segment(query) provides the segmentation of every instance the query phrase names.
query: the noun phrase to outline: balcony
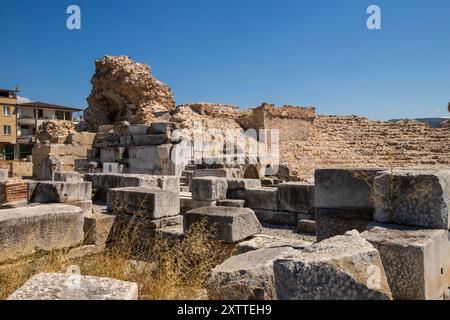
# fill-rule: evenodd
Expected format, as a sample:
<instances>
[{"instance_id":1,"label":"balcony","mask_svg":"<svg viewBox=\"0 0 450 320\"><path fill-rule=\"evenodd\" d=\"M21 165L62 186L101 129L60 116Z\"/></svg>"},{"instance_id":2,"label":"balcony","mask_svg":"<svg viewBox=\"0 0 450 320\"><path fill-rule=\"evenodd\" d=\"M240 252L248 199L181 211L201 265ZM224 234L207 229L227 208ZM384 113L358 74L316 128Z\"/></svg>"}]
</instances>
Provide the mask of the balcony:
<instances>
[{"instance_id":1,"label":"balcony","mask_svg":"<svg viewBox=\"0 0 450 320\"><path fill-rule=\"evenodd\" d=\"M28 117L19 117L17 121L19 125L29 125L34 126L36 123L34 118Z\"/></svg>"}]
</instances>

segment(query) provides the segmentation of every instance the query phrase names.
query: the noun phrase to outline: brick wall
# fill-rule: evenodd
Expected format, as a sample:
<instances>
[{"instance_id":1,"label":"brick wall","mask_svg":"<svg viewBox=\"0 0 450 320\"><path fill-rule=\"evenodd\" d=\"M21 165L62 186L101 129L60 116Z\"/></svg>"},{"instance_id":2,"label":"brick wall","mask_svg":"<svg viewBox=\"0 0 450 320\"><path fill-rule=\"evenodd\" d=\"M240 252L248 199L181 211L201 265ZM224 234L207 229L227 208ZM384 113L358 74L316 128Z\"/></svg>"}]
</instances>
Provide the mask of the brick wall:
<instances>
[{"instance_id":1,"label":"brick wall","mask_svg":"<svg viewBox=\"0 0 450 320\"><path fill-rule=\"evenodd\" d=\"M7 181L0 182L0 204L21 201L26 201L28 194L28 185L26 182L19 180L9 180Z\"/></svg>"}]
</instances>

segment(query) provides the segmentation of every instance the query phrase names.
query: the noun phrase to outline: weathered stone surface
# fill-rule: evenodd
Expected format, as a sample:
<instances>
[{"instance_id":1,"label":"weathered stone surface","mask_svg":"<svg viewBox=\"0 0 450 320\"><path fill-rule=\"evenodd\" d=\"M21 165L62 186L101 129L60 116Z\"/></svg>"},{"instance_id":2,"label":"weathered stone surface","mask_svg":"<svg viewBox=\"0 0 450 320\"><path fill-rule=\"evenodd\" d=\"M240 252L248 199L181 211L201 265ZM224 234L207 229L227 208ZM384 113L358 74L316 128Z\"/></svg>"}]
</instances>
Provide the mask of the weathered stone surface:
<instances>
[{"instance_id":1,"label":"weathered stone surface","mask_svg":"<svg viewBox=\"0 0 450 320\"><path fill-rule=\"evenodd\" d=\"M171 176L155 176L144 174L105 174L97 173L93 174L84 174L84 180L92 182L92 188L97 191L95 193L95 198L106 202L109 189L129 187L138 187L159 188L164 190L168 190L176 192L179 192L180 188L180 181L179 177Z\"/></svg>"},{"instance_id":2,"label":"weathered stone surface","mask_svg":"<svg viewBox=\"0 0 450 320\"><path fill-rule=\"evenodd\" d=\"M428 228L443 229L450 229L450 221L449 217L450 207L450 170L396 170L389 172L387 171L375 179L376 187L374 191L375 207L375 220L384 223L391 223Z\"/></svg>"},{"instance_id":3,"label":"weathered stone surface","mask_svg":"<svg viewBox=\"0 0 450 320\"><path fill-rule=\"evenodd\" d=\"M8 300L137 300L138 296L138 284L131 282L127 282L115 279L80 275L69 273L41 273L31 278L18 290L8 297Z\"/></svg>"},{"instance_id":4,"label":"weathered stone surface","mask_svg":"<svg viewBox=\"0 0 450 320\"><path fill-rule=\"evenodd\" d=\"M312 245L289 256L275 261L274 266L275 279L278 299L287 300L381 300L393 299L388 285L382 263L378 251L355 231L352 231L343 236L338 236Z\"/></svg>"},{"instance_id":5,"label":"weathered stone surface","mask_svg":"<svg viewBox=\"0 0 450 320\"><path fill-rule=\"evenodd\" d=\"M271 236L263 234L258 234L245 241L241 242L237 245L236 254L242 254L251 251L260 249L269 248L291 247L297 249L302 249L311 244L311 243L302 240L286 238L282 237Z\"/></svg>"},{"instance_id":6,"label":"weathered stone surface","mask_svg":"<svg viewBox=\"0 0 450 320\"><path fill-rule=\"evenodd\" d=\"M106 214L98 213L92 213L88 214L84 214L84 245L98 245L105 244L109 237L110 232L114 222L115 216Z\"/></svg>"},{"instance_id":7,"label":"weathered stone surface","mask_svg":"<svg viewBox=\"0 0 450 320\"><path fill-rule=\"evenodd\" d=\"M9 176L9 170L7 169L0 169L0 181L7 180Z\"/></svg>"},{"instance_id":8,"label":"weathered stone surface","mask_svg":"<svg viewBox=\"0 0 450 320\"><path fill-rule=\"evenodd\" d=\"M80 173L76 172L55 172L54 175L54 181L68 182L73 183L82 182L83 179L82 178Z\"/></svg>"},{"instance_id":9,"label":"weathered stone surface","mask_svg":"<svg viewBox=\"0 0 450 320\"><path fill-rule=\"evenodd\" d=\"M273 267L273 262L277 259L281 258L293 250L291 247L280 247L276 248L269 248L252 251L229 258L211 271L211 275L207 282L206 287L209 298L215 300L274 300L277 298Z\"/></svg>"},{"instance_id":10,"label":"weathered stone surface","mask_svg":"<svg viewBox=\"0 0 450 320\"><path fill-rule=\"evenodd\" d=\"M33 176L38 180L53 180L55 172L59 172L63 171L63 166L60 158L54 155L50 154L45 154L45 146L41 147L38 145L33 148Z\"/></svg>"},{"instance_id":11,"label":"weathered stone surface","mask_svg":"<svg viewBox=\"0 0 450 320\"><path fill-rule=\"evenodd\" d=\"M131 187L129 188L123 188L111 189L108 194L108 210L117 213L129 214L150 219L157 219L179 215L180 209L179 193L171 191L152 188L140 187Z\"/></svg>"},{"instance_id":12,"label":"weathered stone surface","mask_svg":"<svg viewBox=\"0 0 450 320\"><path fill-rule=\"evenodd\" d=\"M316 208L328 208L349 210L368 211L374 212L374 205L372 193L375 176L384 169L317 169L315 175L315 192L314 200Z\"/></svg>"},{"instance_id":13,"label":"weathered stone surface","mask_svg":"<svg viewBox=\"0 0 450 320\"><path fill-rule=\"evenodd\" d=\"M253 211L248 208L220 207L206 207L202 208L194 209L185 213L183 223L185 233L193 225L205 219L207 224L206 227L211 233L212 238L229 243L240 241L261 232L262 227Z\"/></svg>"},{"instance_id":14,"label":"weathered stone surface","mask_svg":"<svg viewBox=\"0 0 450 320\"><path fill-rule=\"evenodd\" d=\"M94 208L92 200L86 200L82 201L79 201L67 203L68 205L72 205L80 208L83 210L83 214L89 214L93 212Z\"/></svg>"},{"instance_id":15,"label":"weathered stone surface","mask_svg":"<svg viewBox=\"0 0 450 320\"><path fill-rule=\"evenodd\" d=\"M239 169L233 168L221 168L217 169L195 169L194 172L194 177L210 177L229 178L235 178L239 177ZM217 161L219 161L215 159L209 159L210 163L213 163ZM209 161L206 159L204 159L204 161Z\"/></svg>"},{"instance_id":16,"label":"weathered stone surface","mask_svg":"<svg viewBox=\"0 0 450 320\"><path fill-rule=\"evenodd\" d=\"M217 205L217 201L210 201L194 200L189 196L181 196L180 194L180 207L182 212L185 212L190 210L193 209L204 207L213 207Z\"/></svg>"},{"instance_id":17,"label":"weathered stone surface","mask_svg":"<svg viewBox=\"0 0 450 320\"><path fill-rule=\"evenodd\" d=\"M297 217L296 213L290 212L274 211L268 210L254 209L254 211L260 222L275 225L287 225L296 226L297 224Z\"/></svg>"},{"instance_id":18,"label":"weathered stone surface","mask_svg":"<svg viewBox=\"0 0 450 320\"><path fill-rule=\"evenodd\" d=\"M78 207L59 204L53 204L51 205L39 205L10 209L5 209L0 211L0 261L15 259L32 254L38 251L47 251L75 246L83 242L83 224L84 222L82 210Z\"/></svg>"},{"instance_id":19,"label":"weathered stone surface","mask_svg":"<svg viewBox=\"0 0 450 320\"><path fill-rule=\"evenodd\" d=\"M200 178L193 178L191 183L192 199L196 200L209 201L213 201L217 200L226 199L227 189L228 185L226 179L222 178L212 177L204 177Z\"/></svg>"},{"instance_id":20,"label":"weathered stone surface","mask_svg":"<svg viewBox=\"0 0 450 320\"><path fill-rule=\"evenodd\" d=\"M129 157L128 162L129 167L128 170L130 173L141 174L166 175L172 175L181 176L182 164L175 161L171 158L173 145L169 144L162 144L164 145L152 146L132 146L128 148Z\"/></svg>"},{"instance_id":21,"label":"weathered stone surface","mask_svg":"<svg viewBox=\"0 0 450 320\"><path fill-rule=\"evenodd\" d=\"M257 209L277 211L278 209L278 193L277 188L268 188L263 187L259 188L250 188L246 190L246 198L247 206L253 209Z\"/></svg>"},{"instance_id":22,"label":"weathered stone surface","mask_svg":"<svg viewBox=\"0 0 450 320\"><path fill-rule=\"evenodd\" d=\"M123 147L109 147L105 148L101 148L100 153L100 160L103 162L117 162L123 159L124 157L125 148Z\"/></svg>"},{"instance_id":23,"label":"weathered stone surface","mask_svg":"<svg viewBox=\"0 0 450 320\"><path fill-rule=\"evenodd\" d=\"M314 185L312 184L296 182L288 182L278 185L278 192L279 210L284 211L300 213L314 213Z\"/></svg>"},{"instance_id":24,"label":"weathered stone surface","mask_svg":"<svg viewBox=\"0 0 450 320\"><path fill-rule=\"evenodd\" d=\"M309 220L300 220L299 222L298 220L297 231L300 232L316 234L316 225L315 221Z\"/></svg>"},{"instance_id":25,"label":"weathered stone surface","mask_svg":"<svg viewBox=\"0 0 450 320\"><path fill-rule=\"evenodd\" d=\"M379 252L394 299L405 300L427 300L440 298L447 288L450 280L450 244L447 230L442 230L420 229L395 225L379 224L372 224L370 229L361 235L370 242Z\"/></svg>"},{"instance_id":26,"label":"weathered stone surface","mask_svg":"<svg viewBox=\"0 0 450 320\"><path fill-rule=\"evenodd\" d=\"M80 201L90 200L92 196L92 184L89 182L70 182L48 181L42 181L35 186L31 201L38 203L64 203Z\"/></svg>"},{"instance_id":27,"label":"weathered stone surface","mask_svg":"<svg viewBox=\"0 0 450 320\"><path fill-rule=\"evenodd\" d=\"M261 187L261 180L257 179L249 179L239 178L237 179L227 179L228 187L228 191L245 190L251 188L257 188Z\"/></svg>"},{"instance_id":28,"label":"weathered stone surface","mask_svg":"<svg viewBox=\"0 0 450 320\"><path fill-rule=\"evenodd\" d=\"M147 123L145 115L147 110L150 113L154 112L169 111L175 108L175 104L171 89L154 78L151 73L150 67L144 64L135 63L127 57L123 56L114 57L112 56L108 56L96 61L96 71L92 78L92 90L91 95L87 99L89 106L85 113L85 120L95 127L100 125L111 124L121 121L128 120L133 123L142 124Z\"/></svg>"},{"instance_id":29,"label":"weathered stone surface","mask_svg":"<svg viewBox=\"0 0 450 320\"><path fill-rule=\"evenodd\" d=\"M154 146L168 143L170 138L167 134L154 134L150 135L137 135L133 136L133 139L134 145L141 146Z\"/></svg>"},{"instance_id":30,"label":"weathered stone surface","mask_svg":"<svg viewBox=\"0 0 450 320\"><path fill-rule=\"evenodd\" d=\"M334 209L320 209L316 208L315 216L316 226L316 235L318 242L338 235L342 235L351 230L355 230L362 232L368 229L368 225L373 222L373 214L369 212L350 211Z\"/></svg>"},{"instance_id":31,"label":"weathered stone surface","mask_svg":"<svg viewBox=\"0 0 450 320\"><path fill-rule=\"evenodd\" d=\"M175 123L171 122L153 122L150 127L147 133L150 134L165 134L170 135L172 131L176 129L177 125Z\"/></svg>"},{"instance_id":32,"label":"weathered stone surface","mask_svg":"<svg viewBox=\"0 0 450 320\"><path fill-rule=\"evenodd\" d=\"M242 208L243 208L245 204L245 200L230 199L227 199L223 200L218 200L217 202L217 206L233 207Z\"/></svg>"}]
</instances>

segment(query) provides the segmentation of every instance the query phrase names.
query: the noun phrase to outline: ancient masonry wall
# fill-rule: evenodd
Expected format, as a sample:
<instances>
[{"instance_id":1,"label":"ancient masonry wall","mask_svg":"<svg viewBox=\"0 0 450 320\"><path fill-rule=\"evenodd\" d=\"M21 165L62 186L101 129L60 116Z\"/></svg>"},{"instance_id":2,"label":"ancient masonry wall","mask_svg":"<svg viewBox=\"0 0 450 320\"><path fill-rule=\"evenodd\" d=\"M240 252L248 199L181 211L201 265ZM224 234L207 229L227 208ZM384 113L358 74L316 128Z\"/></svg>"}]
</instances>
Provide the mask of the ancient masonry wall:
<instances>
[{"instance_id":1,"label":"ancient masonry wall","mask_svg":"<svg viewBox=\"0 0 450 320\"><path fill-rule=\"evenodd\" d=\"M277 122L283 136L281 140L285 142L280 145L281 162L287 164L302 179L306 180L314 177L314 169L330 167L352 168L357 167L384 167L388 168L405 167L438 167L450 164L450 128L433 128L416 121L406 120L395 122L372 121L366 118L354 116L319 116L314 120L312 134L309 139L293 134L285 134L304 124L302 120L292 120L288 123Z\"/></svg>"}]
</instances>

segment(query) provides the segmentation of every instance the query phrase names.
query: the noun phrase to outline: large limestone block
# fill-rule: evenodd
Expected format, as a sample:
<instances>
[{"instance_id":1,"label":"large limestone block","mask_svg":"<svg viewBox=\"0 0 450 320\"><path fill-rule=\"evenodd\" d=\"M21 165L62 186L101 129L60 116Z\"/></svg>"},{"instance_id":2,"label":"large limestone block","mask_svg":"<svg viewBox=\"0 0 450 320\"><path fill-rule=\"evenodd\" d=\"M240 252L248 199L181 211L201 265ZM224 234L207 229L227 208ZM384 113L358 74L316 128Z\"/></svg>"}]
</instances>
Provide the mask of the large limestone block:
<instances>
[{"instance_id":1,"label":"large limestone block","mask_svg":"<svg viewBox=\"0 0 450 320\"><path fill-rule=\"evenodd\" d=\"M335 209L322 209L318 208L315 210L316 232L316 239L319 241L339 235L342 235L351 230L355 230L362 232L368 229L368 225L373 222L373 213L369 212L352 211Z\"/></svg>"},{"instance_id":2,"label":"large limestone block","mask_svg":"<svg viewBox=\"0 0 450 320\"><path fill-rule=\"evenodd\" d=\"M443 229L450 229L450 223L449 217L450 207L450 170L396 170L389 172L385 172L375 179L376 187L374 191L375 207L375 220L384 223L391 223L428 228Z\"/></svg>"},{"instance_id":3,"label":"large limestone block","mask_svg":"<svg viewBox=\"0 0 450 320\"><path fill-rule=\"evenodd\" d=\"M252 251L232 257L226 260L211 271L211 275L207 282L206 287L209 299L218 300L274 300L277 298L273 266L275 260L283 257L294 250L290 247L279 247L275 248L269 248Z\"/></svg>"},{"instance_id":4,"label":"large limestone block","mask_svg":"<svg viewBox=\"0 0 450 320\"><path fill-rule=\"evenodd\" d=\"M342 236L337 236L312 245L287 257L274 261L275 280L278 299L285 300L383 300L392 299L392 295L387 282L380 256L377 250L356 231L351 231Z\"/></svg>"},{"instance_id":5,"label":"large limestone block","mask_svg":"<svg viewBox=\"0 0 450 320\"><path fill-rule=\"evenodd\" d=\"M173 162L171 157L172 145L170 144L163 144L165 145L151 146L132 146L128 148L129 155L128 164L129 166L128 170L130 173L141 174L168 175L173 175L178 174L179 164Z\"/></svg>"},{"instance_id":6,"label":"large limestone block","mask_svg":"<svg viewBox=\"0 0 450 320\"><path fill-rule=\"evenodd\" d=\"M416 299L414 300L435 299L440 298L447 288L450 280L450 259L449 255L450 245L447 230L441 230L421 229L396 225L378 224L373 224L370 229L361 235L376 247L380 254L390 288L391 288L394 299L407 300Z\"/></svg>"},{"instance_id":7,"label":"large limestone block","mask_svg":"<svg viewBox=\"0 0 450 320\"><path fill-rule=\"evenodd\" d=\"M185 213L183 222L185 233L193 225L205 219L206 219L206 227L211 234L213 239L229 243L233 243L245 239L262 231L262 227L253 211L248 208L222 207L204 207L200 208L194 209Z\"/></svg>"},{"instance_id":8,"label":"large limestone block","mask_svg":"<svg viewBox=\"0 0 450 320\"><path fill-rule=\"evenodd\" d=\"M222 178L212 177L203 177L201 178L193 178L191 182L191 186L192 198L193 200L210 201L214 201L224 199L226 199L227 189L228 185L226 179Z\"/></svg>"},{"instance_id":9,"label":"large limestone block","mask_svg":"<svg viewBox=\"0 0 450 320\"><path fill-rule=\"evenodd\" d=\"M70 182L74 183L76 182L80 182L83 180L81 174L78 172L56 172L55 171L53 180L55 181Z\"/></svg>"},{"instance_id":10,"label":"large limestone block","mask_svg":"<svg viewBox=\"0 0 450 320\"><path fill-rule=\"evenodd\" d=\"M95 198L106 202L109 189L129 187L138 187L159 188L164 190L168 190L176 192L179 192L180 188L180 178L175 176L157 176L145 174L107 174L98 173L94 174L84 174L84 180L92 182L92 188L97 191L95 193Z\"/></svg>"},{"instance_id":11,"label":"large limestone block","mask_svg":"<svg viewBox=\"0 0 450 320\"><path fill-rule=\"evenodd\" d=\"M374 206L372 193L375 176L384 169L319 169L315 171L315 181L314 200L316 208L328 208L349 210L368 211L373 212Z\"/></svg>"},{"instance_id":12,"label":"large limestone block","mask_svg":"<svg viewBox=\"0 0 450 320\"><path fill-rule=\"evenodd\" d=\"M296 249L303 249L307 246L311 245L313 242L308 242L303 240L284 237L274 236L262 234L259 234L252 237L245 241L240 242L237 246L236 253L238 254L242 254L250 251L267 248L292 247Z\"/></svg>"},{"instance_id":13,"label":"large limestone block","mask_svg":"<svg viewBox=\"0 0 450 320\"><path fill-rule=\"evenodd\" d=\"M115 213L132 214L130 215L141 216L150 219L157 219L179 215L180 211L180 206L179 193L171 191L152 188L140 187L132 187L128 188L123 188L111 189L108 194L108 209Z\"/></svg>"},{"instance_id":14,"label":"large limestone block","mask_svg":"<svg viewBox=\"0 0 450 320\"><path fill-rule=\"evenodd\" d=\"M3 181L8 179L9 175L9 170L7 169L0 169L0 181Z\"/></svg>"},{"instance_id":15,"label":"large limestone block","mask_svg":"<svg viewBox=\"0 0 450 320\"><path fill-rule=\"evenodd\" d=\"M169 142L170 137L166 134L154 134L150 135L137 135L133 136L133 143L138 146L153 146L165 144Z\"/></svg>"},{"instance_id":16,"label":"large limestone block","mask_svg":"<svg viewBox=\"0 0 450 320\"><path fill-rule=\"evenodd\" d=\"M115 216L101 213L91 213L87 214L84 214L84 245L101 245L106 243L109 237L113 224L114 224Z\"/></svg>"},{"instance_id":17,"label":"large limestone block","mask_svg":"<svg viewBox=\"0 0 450 320\"><path fill-rule=\"evenodd\" d=\"M253 209L257 209L277 211L278 209L278 193L277 188L262 187L260 188L250 188L246 190L246 198L247 206Z\"/></svg>"},{"instance_id":18,"label":"large limestone block","mask_svg":"<svg viewBox=\"0 0 450 320\"><path fill-rule=\"evenodd\" d=\"M82 209L73 206L58 204L50 205L39 205L10 209L0 210L0 262L11 259L15 259L32 254L39 251L47 251L64 248L72 247L82 243L84 235L83 232L83 225L84 221Z\"/></svg>"},{"instance_id":19,"label":"large limestone block","mask_svg":"<svg viewBox=\"0 0 450 320\"><path fill-rule=\"evenodd\" d=\"M285 225L296 226L297 224L297 214L293 212L289 212L277 211L268 210L254 209L254 211L260 222L263 223L275 225Z\"/></svg>"},{"instance_id":20,"label":"large limestone block","mask_svg":"<svg viewBox=\"0 0 450 320\"><path fill-rule=\"evenodd\" d=\"M8 300L137 300L138 296L138 285L133 282L128 282L115 279L81 275L70 273L41 273L31 278L18 290L8 297Z\"/></svg>"},{"instance_id":21,"label":"large limestone block","mask_svg":"<svg viewBox=\"0 0 450 320\"><path fill-rule=\"evenodd\" d=\"M124 157L125 148L123 147L110 147L106 148L101 148L100 153L100 158L102 162L117 162L123 159Z\"/></svg>"},{"instance_id":22,"label":"large limestone block","mask_svg":"<svg viewBox=\"0 0 450 320\"><path fill-rule=\"evenodd\" d=\"M261 187L261 180L257 179L236 178L232 179L227 179L228 186L228 190L231 191L238 191L245 190L251 188L257 188Z\"/></svg>"},{"instance_id":23,"label":"large limestone block","mask_svg":"<svg viewBox=\"0 0 450 320\"><path fill-rule=\"evenodd\" d=\"M89 200L91 200L92 194L92 184L89 182L71 182L49 181L44 181L37 184L34 190L32 197L32 202L41 203L65 203Z\"/></svg>"},{"instance_id":24,"label":"large limestone block","mask_svg":"<svg viewBox=\"0 0 450 320\"><path fill-rule=\"evenodd\" d=\"M295 182L286 182L288 183L283 183L278 186L278 192L279 210L284 211L300 213L314 213L314 184Z\"/></svg>"}]
</instances>

